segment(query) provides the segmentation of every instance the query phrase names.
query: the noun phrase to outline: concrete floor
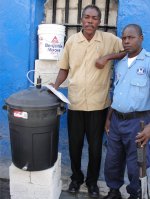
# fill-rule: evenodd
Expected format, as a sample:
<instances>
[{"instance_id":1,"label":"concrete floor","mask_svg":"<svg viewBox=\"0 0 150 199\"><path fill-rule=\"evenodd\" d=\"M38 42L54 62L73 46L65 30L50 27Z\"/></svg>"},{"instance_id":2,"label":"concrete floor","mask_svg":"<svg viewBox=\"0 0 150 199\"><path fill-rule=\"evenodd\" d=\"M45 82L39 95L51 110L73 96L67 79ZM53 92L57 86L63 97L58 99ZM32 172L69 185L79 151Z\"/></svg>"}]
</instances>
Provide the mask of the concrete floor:
<instances>
[{"instance_id":1,"label":"concrete floor","mask_svg":"<svg viewBox=\"0 0 150 199\"><path fill-rule=\"evenodd\" d=\"M60 199L91 199L88 195L87 190L85 184L82 185L79 193L77 194L71 194L67 192L68 184L69 180L68 182L62 179L63 181L62 192L60 196ZM9 180L10 179L4 179L0 178L0 199L10 199ZM99 199L103 199L104 196L107 195L108 189L106 186L105 182L101 182L99 181L100 193L101 194L99 198ZM125 192L125 186L123 186L121 190L122 194L122 199L126 199L127 198L127 194Z\"/></svg>"},{"instance_id":2,"label":"concrete floor","mask_svg":"<svg viewBox=\"0 0 150 199\"><path fill-rule=\"evenodd\" d=\"M78 194L74 195L71 194L67 192L68 187L70 182L70 178L71 172L68 166L69 165L62 164L62 192L60 198L61 199L82 199L87 198L85 199L90 199L89 195L88 197L87 189L84 183L83 185L82 185ZM11 163L11 161L5 160L1 161L0 162L0 199L10 199L9 181L9 167ZM101 179L98 183L99 189L100 187L100 192L101 196L98 198L101 199L106 195L107 195L108 189L105 182L102 180ZM126 192L125 185L121 188L122 198L124 199L128 198L128 194Z\"/></svg>"},{"instance_id":3,"label":"concrete floor","mask_svg":"<svg viewBox=\"0 0 150 199\"><path fill-rule=\"evenodd\" d=\"M0 199L10 199L9 182L9 180L7 179L0 179Z\"/></svg>"},{"instance_id":4,"label":"concrete floor","mask_svg":"<svg viewBox=\"0 0 150 199\"><path fill-rule=\"evenodd\" d=\"M67 148L68 146L67 142L65 140L67 139L64 139L64 142L60 145L63 146L60 150L62 154L61 167L62 175L61 173L62 179L62 192L60 198L61 199L83 199L85 198L90 199L87 192L87 188L86 188L85 184L82 185L78 194L74 195L71 194L67 192L68 187L70 182L70 174L71 176L70 163L69 156ZM11 164L12 163L11 160L1 160L0 163L0 199L10 199L9 188L9 167ZM100 187L100 192L101 196L99 197L100 199L107 195L108 191L106 184L103 179L104 179L104 162L106 150L107 149L103 146L102 162L100 175L100 179L98 183L99 189ZM88 157L87 150L87 145L85 142L85 148L84 146L82 162L83 171L86 177L87 159L87 155ZM124 199L128 198L128 194L126 193L125 184L121 189L121 191L123 199ZM63 140L62 138L61 141Z\"/></svg>"},{"instance_id":5,"label":"concrete floor","mask_svg":"<svg viewBox=\"0 0 150 199\"><path fill-rule=\"evenodd\" d=\"M80 193L76 195L73 195L63 191L60 197L60 199L91 199L88 195L87 193ZM104 197L100 196L99 199L102 199Z\"/></svg>"},{"instance_id":6,"label":"concrete floor","mask_svg":"<svg viewBox=\"0 0 150 199\"><path fill-rule=\"evenodd\" d=\"M7 179L0 179L0 199L10 199L9 183L9 180ZM90 197L89 197L87 192L81 192L75 195L71 194L70 194L66 191L62 191L60 198L61 199L82 199L87 198L85 199L90 199ZM99 197L100 199L103 197Z\"/></svg>"}]
</instances>

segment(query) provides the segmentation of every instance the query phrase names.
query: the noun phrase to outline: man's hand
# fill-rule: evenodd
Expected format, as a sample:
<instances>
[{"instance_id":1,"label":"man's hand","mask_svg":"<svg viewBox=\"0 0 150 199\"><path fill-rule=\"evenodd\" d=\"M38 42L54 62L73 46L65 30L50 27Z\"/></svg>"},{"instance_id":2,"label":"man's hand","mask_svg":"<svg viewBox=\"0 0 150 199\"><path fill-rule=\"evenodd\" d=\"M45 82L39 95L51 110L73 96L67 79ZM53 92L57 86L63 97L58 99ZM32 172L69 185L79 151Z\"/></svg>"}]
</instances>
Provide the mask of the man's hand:
<instances>
[{"instance_id":1,"label":"man's hand","mask_svg":"<svg viewBox=\"0 0 150 199\"><path fill-rule=\"evenodd\" d=\"M95 65L98 69L103 69L105 65L106 63L107 65L108 60L106 56L102 57L101 57L96 60Z\"/></svg>"},{"instance_id":2,"label":"man's hand","mask_svg":"<svg viewBox=\"0 0 150 199\"><path fill-rule=\"evenodd\" d=\"M105 130L107 134L108 135L109 135L109 131L111 120L112 115L113 111L114 110L110 107L108 111L106 120L105 125Z\"/></svg>"},{"instance_id":3,"label":"man's hand","mask_svg":"<svg viewBox=\"0 0 150 199\"><path fill-rule=\"evenodd\" d=\"M146 144L150 138L150 124L146 126L145 127L144 129L141 133L140 131L136 137L136 143L140 142L141 144L141 146L147 145Z\"/></svg>"},{"instance_id":4,"label":"man's hand","mask_svg":"<svg viewBox=\"0 0 150 199\"><path fill-rule=\"evenodd\" d=\"M119 60L123 58L126 54L126 52L124 51L122 51L118 53L114 53L106 55L97 59L95 65L98 69L103 69L105 65L106 65L108 61L115 60L119 59Z\"/></svg>"},{"instance_id":5,"label":"man's hand","mask_svg":"<svg viewBox=\"0 0 150 199\"><path fill-rule=\"evenodd\" d=\"M110 119L108 117L106 120L105 127L105 131L107 135L109 135L109 131L110 123Z\"/></svg>"},{"instance_id":6,"label":"man's hand","mask_svg":"<svg viewBox=\"0 0 150 199\"><path fill-rule=\"evenodd\" d=\"M49 85L53 86L55 89L55 84L53 83L49 83Z\"/></svg>"},{"instance_id":7,"label":"man's hand","mask_svg":"<svg viewBox=\"0 0 150 199\"><path fill-rule=\"evenodd\" d=\"M60 69L57 76L55 83L56 84L50 83L48 84L52 85L57 91L59 87L64 81L65 81L68 75L69 70L61 69Z\"/></svg>"}]
</instances>

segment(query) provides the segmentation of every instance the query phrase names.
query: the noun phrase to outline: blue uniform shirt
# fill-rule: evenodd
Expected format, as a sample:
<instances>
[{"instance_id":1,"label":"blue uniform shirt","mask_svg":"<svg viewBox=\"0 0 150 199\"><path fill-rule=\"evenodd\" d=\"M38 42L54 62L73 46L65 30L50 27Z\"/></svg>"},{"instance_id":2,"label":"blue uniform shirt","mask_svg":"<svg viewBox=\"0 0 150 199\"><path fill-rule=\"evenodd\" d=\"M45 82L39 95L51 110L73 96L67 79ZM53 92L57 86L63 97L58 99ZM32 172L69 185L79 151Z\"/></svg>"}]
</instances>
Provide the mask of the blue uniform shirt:
<instances>
[{"instance_id":1,"label":"blue uniform shirt","mask_svg":"<svg viewBox=\"0 0 150 199\"><path fill-rule=\"evenodd\" d=\"M150 110L150 52L147 52L144 48L138 55L129 68L128 65L128 58L127 56L122 59L122 60L118 62L115 68L115 73L114 90L113 97L112 108L120 112L125 113L137 111L141 111Z\"/></svg>"}]
</instances>

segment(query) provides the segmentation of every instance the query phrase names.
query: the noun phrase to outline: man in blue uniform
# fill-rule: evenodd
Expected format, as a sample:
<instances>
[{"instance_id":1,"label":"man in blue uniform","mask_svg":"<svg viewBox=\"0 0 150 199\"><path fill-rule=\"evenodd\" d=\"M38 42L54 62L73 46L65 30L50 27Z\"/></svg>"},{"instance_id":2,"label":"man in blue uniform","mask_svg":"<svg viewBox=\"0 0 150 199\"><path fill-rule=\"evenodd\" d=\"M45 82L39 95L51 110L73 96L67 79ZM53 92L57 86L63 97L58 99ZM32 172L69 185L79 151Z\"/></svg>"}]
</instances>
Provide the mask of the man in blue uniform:
<instances>
[{"instance_id":1,"label":"man in blue uniform","mask_svg":"<svg viewBox=\"0 0 150 199\"><path fill-rule=\"evenodd\" d=\"M128 173L128 177L130 182L126 187L127 191L130 195L129 199L138 199L140 194L139 170L137 162L137 154L136 141L143 141L144 145L148 140L148 130L143 131L141 135L137 133L141 131L140 128L140 120L144 121L146 125L150 124L150 52L148 52L144 49L142 47L143 36L141 26L134 24L129 24L124 28L122 36L122 40L123 46L127 54L122 60L118 62L117 66L115 68L115 75L113 99L111 107L107 117L105 128L108 135L108 147L105 164L105 178L107 185L110 189L108 194L104 199L121 199L121 194L119 190L124 183L124 176L125 166L127 166Z\"/></svg>"}]
</instances>

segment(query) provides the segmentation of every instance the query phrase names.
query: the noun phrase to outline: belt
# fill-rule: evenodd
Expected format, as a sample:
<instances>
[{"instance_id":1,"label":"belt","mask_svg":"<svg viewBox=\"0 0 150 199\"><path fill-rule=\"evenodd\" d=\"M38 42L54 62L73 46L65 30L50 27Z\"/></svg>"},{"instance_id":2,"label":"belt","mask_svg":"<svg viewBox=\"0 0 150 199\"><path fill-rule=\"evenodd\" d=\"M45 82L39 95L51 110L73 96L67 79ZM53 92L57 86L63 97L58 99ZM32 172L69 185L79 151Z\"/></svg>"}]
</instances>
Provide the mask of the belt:
<instances>
[{"instance_id":1,"label":"belt","mask_svg":"<svg viewBox=\"0 0 150 199\"><path fill-rule=\"evenodd\" d=\"M147 115L150 115L150 111L142 111L136 112L122 113L115 110L113 110L115 115L120 119L125 120L130 120L131 119L143 117Z\"/></svg>"}]
</instances>

